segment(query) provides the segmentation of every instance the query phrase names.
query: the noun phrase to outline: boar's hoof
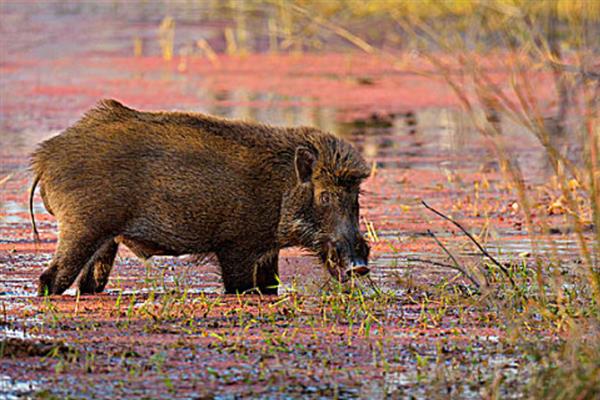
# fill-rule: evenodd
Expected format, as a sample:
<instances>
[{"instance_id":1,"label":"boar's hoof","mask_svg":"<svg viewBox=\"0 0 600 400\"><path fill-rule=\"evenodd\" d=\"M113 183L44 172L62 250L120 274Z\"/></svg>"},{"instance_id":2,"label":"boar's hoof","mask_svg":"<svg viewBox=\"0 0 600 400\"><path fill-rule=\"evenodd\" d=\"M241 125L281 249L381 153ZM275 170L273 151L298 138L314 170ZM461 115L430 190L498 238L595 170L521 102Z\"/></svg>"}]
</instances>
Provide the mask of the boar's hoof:
<instances>
[{"instance_id":1,"label":"boar's hoof","mask_svg":"<svg viewBox=\"0 0 600 400\"><path fill-rule=\"evenodd\" d=\"M278 295L278 290L277 286L269 286L265 287L243 287L231 288L225 287L225 294L250 294L273 295Z\"/></svg>"},{"instance_id":2,"label":"boar's hoof","mask_svg":"<svg viewBox=\"0 0 600 400\"><path fill-rule=\"evenodd\" d=\"M38 296L50 295L54 294L54 282L56 278L57 268L56 266L51 266L45 270L41 275L39 279L38 288Z\"/></svg>"}]
</instances>

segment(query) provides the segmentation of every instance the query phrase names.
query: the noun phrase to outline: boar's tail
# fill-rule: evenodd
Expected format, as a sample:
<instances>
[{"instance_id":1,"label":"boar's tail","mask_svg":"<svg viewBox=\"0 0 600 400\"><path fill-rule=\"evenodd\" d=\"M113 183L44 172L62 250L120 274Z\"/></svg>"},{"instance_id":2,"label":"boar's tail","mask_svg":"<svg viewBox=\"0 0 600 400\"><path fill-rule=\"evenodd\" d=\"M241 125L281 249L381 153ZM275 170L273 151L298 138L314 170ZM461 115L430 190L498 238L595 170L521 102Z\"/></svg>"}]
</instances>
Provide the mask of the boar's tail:
<instances>
[{"instance_id":1,"label":"boar's tail","mask_svg":"<svg viewBox=\"0 0 600 400\"><path fill-rule=\"evenodd\" d=\"M39 183L40 177L41 176L37 175L34 180L31 189L30 187L29 204L30 219L32 225L34 240L35 243L39 243L40 239L38 231L36 225L35 218L33 210L33 200L36 187Z\"/></svg>"}]
</instances>

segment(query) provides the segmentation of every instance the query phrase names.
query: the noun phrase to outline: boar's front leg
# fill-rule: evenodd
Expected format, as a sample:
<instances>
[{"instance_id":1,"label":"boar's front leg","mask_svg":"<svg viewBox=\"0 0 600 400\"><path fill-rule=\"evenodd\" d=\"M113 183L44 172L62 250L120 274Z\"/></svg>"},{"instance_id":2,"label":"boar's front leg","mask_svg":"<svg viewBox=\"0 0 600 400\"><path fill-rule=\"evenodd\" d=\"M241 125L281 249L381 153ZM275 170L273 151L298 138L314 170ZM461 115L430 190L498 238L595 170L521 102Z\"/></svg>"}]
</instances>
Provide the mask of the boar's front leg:
<instances>
[{"instance_id":1,"label":"boar's front leg","mask_svg":"<svg viewBox=\"0 0 600 400\"><path fill-rule=\"evenodd\" d=\"M113 240L109 240L103 244L90 261L86 265L80 276L79 283L79 289L81 294L90 294L99 293L103 291L107 283L118 249L118 244Z\"/></svg>"},{"instance_id":2,"label":"boar's front leg","mask_svg":"<svg viewBox=\"0 0 600 400\"><path fill-rule=\"evenodd\" d=\"M222 273L222 277L225 288L225 293L232 294L246 292L253 290L257 290L264 294L277 294L278 276L278 250L273 250L262 254L258 256L245 256L239 253L239 248L237 252L233 251L225 251L217 253Z\"/></svg>"},{"instance_id":3,"label":"boar's front leg","mask_svg":"<svg viewBox=\"0 0 600 400\"><path fill-rule=\"evenodd\" d=\"M260 293L268 295L277 295L279 282L278 277L278 260L279 250L274 250L266 253L255 262L251 269L252 271L252 286L259 289Z\"/></svg>"}]
</instances>

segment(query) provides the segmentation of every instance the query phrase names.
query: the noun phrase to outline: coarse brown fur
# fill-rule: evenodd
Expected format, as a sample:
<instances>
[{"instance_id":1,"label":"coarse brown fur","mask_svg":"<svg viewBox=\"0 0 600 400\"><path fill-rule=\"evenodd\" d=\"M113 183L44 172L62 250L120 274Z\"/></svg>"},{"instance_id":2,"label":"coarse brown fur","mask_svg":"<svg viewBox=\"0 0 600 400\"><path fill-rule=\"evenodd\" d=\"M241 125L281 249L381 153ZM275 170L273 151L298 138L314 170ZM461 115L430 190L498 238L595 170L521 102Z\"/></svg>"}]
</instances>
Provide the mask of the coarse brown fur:
<instances>
[{"instance_id":1,"label":"coarse brown fur","mask_svg":"<svg viewBox=\"0 0 600 400\"><path fill-rule=\"evenodd\" d=\"M226 119L195 113L169 112L141 112L126 107L114 100L103 100L80 120L62 133L42 143L32 156L32 165L45 208L58 219L59 236L55 257L40 277L39 294L61 294L79 277L79 287L82 293L95 293L104 290L119 244L124 244L139 256L196 254L215 252L219 261L226 292L231 293L257 288L264 293L276 293L279 249L289 246L303 246L319 254L324 262L332 256L341 264L357 257L368 258L368 249L358 230L358 194L360 182L370 173L361 155L348 143L330 134L308 127L286 128Z\"/></svg>"}]
</instances>

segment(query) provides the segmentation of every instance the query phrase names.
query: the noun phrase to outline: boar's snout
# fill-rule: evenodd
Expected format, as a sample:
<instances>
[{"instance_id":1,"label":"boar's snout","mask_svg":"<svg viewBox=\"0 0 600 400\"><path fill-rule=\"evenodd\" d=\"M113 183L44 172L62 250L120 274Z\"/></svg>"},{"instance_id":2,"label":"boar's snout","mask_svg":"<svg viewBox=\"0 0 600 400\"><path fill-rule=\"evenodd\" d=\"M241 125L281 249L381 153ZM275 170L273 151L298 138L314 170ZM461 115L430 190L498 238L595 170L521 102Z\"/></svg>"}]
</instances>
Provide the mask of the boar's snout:
<instances>
[{"instance_id":1,"label":"boar's snout","mask_svg":"<svg viewBox=\"0 0 600 400\"><path fill-rule=\"evenodd\" d=\"M345 274L347 278L354 276L362 276L367 275L370 271L367 260L362 258L356 258L351 261L350 267L346 269Z\"/></svg>"},{"instance_id":2,"label":"boar's snout","mask_svg":"<svg viewBox=\"0 0 600 400\"><path fill-rule=\"evenodd\" d=\"M324 262L330 274L341 282L345 282L352 277L359 277L368 274L370 270L368 266L369 247L366 241L359 235L352 240L343 239L327 242L325 246L325 251L323 256Z\"/></svg>"}]
</instances>

